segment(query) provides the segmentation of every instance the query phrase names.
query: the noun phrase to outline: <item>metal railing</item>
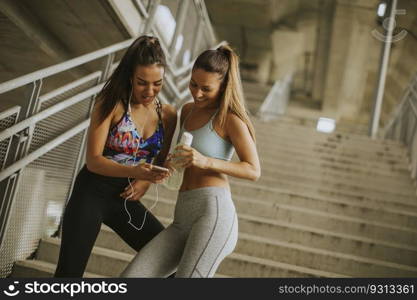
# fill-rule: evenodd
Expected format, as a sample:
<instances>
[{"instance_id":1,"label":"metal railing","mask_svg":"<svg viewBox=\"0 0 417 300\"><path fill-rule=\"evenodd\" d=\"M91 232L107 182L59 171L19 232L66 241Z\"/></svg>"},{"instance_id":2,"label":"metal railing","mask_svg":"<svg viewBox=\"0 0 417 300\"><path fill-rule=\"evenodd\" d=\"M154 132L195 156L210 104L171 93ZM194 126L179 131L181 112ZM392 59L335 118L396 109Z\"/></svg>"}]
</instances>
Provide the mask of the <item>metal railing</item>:
<instances>
[{"instance_id":1,"label":"metal railing","mask_svg":"<svg viewBox=\"0 0 417 300\"><path fill-rule=\"evenodd\" d=\"M409 166L411 173L411 177L417 182L417 74L416 73L405 92L400 103L394 112L393 116L386 126L383 131L383 138L397 140L404 144L407 148L409 154L410 162Z\"/></svg>"},{"instance_id":2,"label":"metal railing","mask_svg":"<svg viewBox=\"0 0 417 300\"><path fill-rule=\"evenodd\" d=\"M119 63L114 61L117 54L126 49L135 40L132 38L127 40L0 84L0 95L23 88L28 91L28 97L24 106L14 106L0 113L0 155L1 160L0 179L0 245L2 260L0 267L0 278L10 274L12 263L16 260L25 258L37 248L34 242L40 239L46 232L42 229L30 233L25 248L17 254L10 254L16 243L16 234L7 235L7 231L14 231L21 225L11 219L11 213L17 197L28 197L24 185L41 184L52 185L42 196L53 194L49 199L62 198L60 203L49 200L53 205L43 203L44 210L54 207L60 215L74 183L75 175L83 164L87 129L90 121L89 116L93 106L95 96L102 88L106 80ZM165 83L159 97L164 102L178 106L190 99L191 96L187 88L191 69L198 50L207 48L207 44L214 45L215 39L203 1L197 0L192 1L197 14L200 18L193 34L192 59L188 64L179 67L168 50L174 48L163 43L159 29L154 23L156 5L161 1L151 1L147 8L138 0L132 0L145 22L142 27L141 34L152 34L159 37L167 56L167 68L165 74ZM47 78L100 59L104 60L101 69L43 94L41 92ZM54 222L47 231L49 235L56 229L58 224ZM17 204L15 210L24 211L25 204ZM66 162L66 180L62 179L63 166ZM192 5L180 5L180 9L191 9ZM176 15L186 17L186 11ZM36 224L35 228L45 226L45 224ZM40 223L43 216L37 216L38 222ZM182 2L191 2L191 0L182 0ZM175 32L174 36L178 36L179 32ZM24 203L24 198L18 203ZM177 20L178 24L184 20ZM3 242L8 238L7 243Z\"/></svg>"}]
</instances>

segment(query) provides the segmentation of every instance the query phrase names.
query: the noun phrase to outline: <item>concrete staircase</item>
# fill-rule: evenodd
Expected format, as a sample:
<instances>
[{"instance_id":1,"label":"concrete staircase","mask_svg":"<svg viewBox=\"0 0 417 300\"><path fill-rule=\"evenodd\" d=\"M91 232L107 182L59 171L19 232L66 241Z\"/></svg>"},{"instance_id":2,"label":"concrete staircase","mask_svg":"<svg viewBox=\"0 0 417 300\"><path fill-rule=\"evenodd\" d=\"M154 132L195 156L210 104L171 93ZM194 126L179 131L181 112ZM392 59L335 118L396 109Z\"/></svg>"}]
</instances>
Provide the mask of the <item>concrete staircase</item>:
<instances>
[{"instance_id":1,"label":"concrete staircase","mask_svg":"<svg viewBox=\"0 0 417 300\"><path fill-rule=\"evenodd\" d=\"M239 218L239 241L234 253L225 259L218 269L217 277L417 277L417 204L416 189L409 176L406 150L401 145L390 141L374 141L364 136L339 132L328 134L316 132L313 128L300 125L304 122L288 116L282 120L266 123L255 120L258 148L262 166L262 176L258 182L251 182L230 178L232 192ZM113 277L118 275L133 257L134 252L110 229L103 225L85 273L86 277ZM60 239L46 238L41 240L35 259L16 263L12 276L35 276L48 277L53 273L58 256ZM153 212L167 225L172 222L176 194L159 186L159 201ZM142 201L150 208L155 199L155 191L152 187Z\"/></svg>"}]
</instances>

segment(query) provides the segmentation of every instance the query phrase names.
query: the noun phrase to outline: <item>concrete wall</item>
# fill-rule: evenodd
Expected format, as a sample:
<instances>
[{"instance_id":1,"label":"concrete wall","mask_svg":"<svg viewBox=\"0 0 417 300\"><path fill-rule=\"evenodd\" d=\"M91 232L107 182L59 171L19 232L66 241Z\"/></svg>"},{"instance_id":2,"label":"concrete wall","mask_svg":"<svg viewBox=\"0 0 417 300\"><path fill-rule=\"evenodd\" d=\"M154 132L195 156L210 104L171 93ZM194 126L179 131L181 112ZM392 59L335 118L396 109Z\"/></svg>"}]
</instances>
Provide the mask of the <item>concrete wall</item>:
<instances>
[{"instance_id":1,"label":"concrete wall","mask_svg":"<svg viewBox=\"0 0 417 300\"><path fill-rule=\"evenodd\" d=\"M375 26L375 21L377 1L369 1L358 4L352 1L339 0L336 5L331 40L330 55L328 65L326 81L324 93L323 110L325 114L336 119L354 119L357 115L364 99L367 78L368 72L377 69L377 64L371 66L368 64L371 58L378 54L370 51L373 40L371 33Z\"/></svg>"}]
</instances>

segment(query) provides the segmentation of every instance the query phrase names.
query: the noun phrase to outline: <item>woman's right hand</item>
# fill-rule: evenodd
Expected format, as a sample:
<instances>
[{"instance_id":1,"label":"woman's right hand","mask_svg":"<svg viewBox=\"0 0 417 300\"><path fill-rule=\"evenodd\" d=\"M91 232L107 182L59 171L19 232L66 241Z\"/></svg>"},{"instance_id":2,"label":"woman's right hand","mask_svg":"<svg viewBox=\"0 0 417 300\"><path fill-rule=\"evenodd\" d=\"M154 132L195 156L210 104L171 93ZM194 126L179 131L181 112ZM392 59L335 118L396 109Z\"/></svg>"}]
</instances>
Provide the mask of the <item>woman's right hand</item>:
<instances>
[{"instance_id":1,"label":"woman's right hand","mask_svg":"<svg viewBox=\"0 0 417 300\"><path fill-rule=\"evenodd\" d=\"M172 160L172 155L170 152L167 156L167 157L163 165L163 167L167 168L170 170L170 174L171 176L175 169L175 168L174 164Z\"/></svg>"},{"instance_id":2,"label":"woman's right hand","mask_svg":"<svg viewBox=\"0 0 417 300\"><path fill-rule=\"evenodd\" d=\"M141 163L134 167L134 178L149 181L153 183L160 183L169 176L169 172L168 171L164 171L152 168L152 165L148 163Z\"/></svg>"}]
</instances>

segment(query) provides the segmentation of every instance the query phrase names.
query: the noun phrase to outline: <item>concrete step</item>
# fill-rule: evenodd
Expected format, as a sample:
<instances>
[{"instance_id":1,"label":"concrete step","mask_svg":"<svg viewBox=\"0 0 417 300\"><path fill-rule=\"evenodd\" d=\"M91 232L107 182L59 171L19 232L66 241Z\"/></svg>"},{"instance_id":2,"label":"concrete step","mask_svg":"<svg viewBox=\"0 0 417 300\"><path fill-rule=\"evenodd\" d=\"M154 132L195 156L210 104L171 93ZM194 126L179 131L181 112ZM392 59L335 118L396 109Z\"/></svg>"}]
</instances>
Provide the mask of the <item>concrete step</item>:
<instances>
[{"instance_id":1,"label":"concrete step","mask_svg":"<svg viewBox=\"0 0 417 300\"><path fill-rule=\"evenodd\" d=\"M241 276L242 277L284 277L288 276L299 277L343 277L342 275L334 273L315 270L307 268L289 265L276 262L270 260L247 256L235 253L233 253L226 258L220 265L218 270L220 274L224 274L231 277ZM112 277L116 277L122 272L129 262L133 259L134 255L112 250L106 249L99 247L94 247L87 266L88 271ZM38 256L38 260L45 260L52 263L56 263L59 251L59 239L48 238L41 240Z\"/></svg>"},{"instance_id":2,"label":"concrete step","mask_svg":"<svg viewBox=\"0 0 417 300\"><path fill-rule=\"evenodd\" d=\"M417 212L404 211L384 209L378 209L369 205L357 205L332 199L329 201L320 199L303 197L294 195L280 194L274 201L270 201L248 198L242 196L238 197L234 197L235 204L238 212L250 215L275 219L279 219L279 212L282 206L286 207L305 208L314 211L337 216L344 216L378 222L385 224L390 224L411 229L417 229Z\"/></svg>"},{"instance_id":3,"label":"concrete step","mask_svg":"<svg viewBox=\"0 0 417 300\"><path fill-rule=\"evenodd\" d=\"M388 182L395 184L411 185L414 182L411 180L410 171L403 169L402 170L394 169L387 171L379 169L371 169L360 166L351 166L330 162L306 159L301 157L296 157L289 155L283 156L279 160L275 159L269 159L262 157L260 158L262 170L262 172L280 169L284 166L287 168L291 168L298 171L313 172L325 172L333 175L337 177L346 177L344 178L360 177L365 178L370 180ZM234 160L238 160L237 156Z\"/></svg>"},{"instance_id":4,"label":"concrete step","mask_svg":"<svg viewBox=\"0 0 417 300\"><path fill-rule=\"evenodd\" d=\"M290 223L286 221L263 218L240 214L239 225L239 234L243 233L258 237L261 237L277 241L293 243L313 248L327 250L336 253L341 253L401 264L417 267L417 247L390 241L385 241L336 232L338 231L320 229L309 226Z\"/></svg>"},{"instance_id":5,"label":"concrete step","mask_svg":"<svg viewBox=\"0 0 417 300\"><path fill-rule=\"evenodd\" d=\"M275 182L288 182L295 183L299 186L313 186L318 187L322 186L328 189L336 189L340 191L355 191L356 194L367 195L379 197L393 197L406 200L404 201L417 201L415 186L410 181L408 186L403 185L399 186L394 186L393 184L369 183L360 180L360 178L352 180L344 179L339 179L333 176L325 174L321 172L311 173L297 172L290 168L279 168L273 171L266 171L262 170L262 174L257 183L257 184L269 186Z\"/></svg>"},{"instance_id":6,"label":"concrete step","mask_svg":"<svg viewBox=\"0 0 417 300\"><path fill-rule=\"evenodd\" d=\"M387 157L379 156L374 153L368 153L362 152L362 154L355 153L348 150L341 149L335 150L327 148L321 148L316 146L308 141L302 142L302 140L295 142L292 141L288 142L280 138L268 137L270 138L264 137L263 140L258 137L257 144L257 148L259 152L267 153L282 152L287 153L292 150L294 151L294 155L299 155L309 157L309 156L326 155L343 158L353 163L361 161L382 163L386 165L392 165L394 164L402 166L407 169L409 162L408 156L404 155L404 157Z\"/></svg>"},{"instance_id":7,"label":"concrete step","mask_svg":"<svg viewBox=\"0 0 417 300\"><path fill-rule=\"evenodd\" d=\"M290 243L275 239L261 238L257 236L239 232L239 241L235 253L244 254L249 256L258 257L300 266L306 266L313 269L318 269L322 271L329 271L352 276L379 277L383 276L388 277L413 276L417 268L390 262L383 261L350 254L345 254L318 248L313 248L309 246L304 246L297 243ZM348 237L343 239L343 245L339 245L348 253L351 253L349 248L358 248L358 242L363 250L366 246L372 253L379 249L382 255L390 254L402 262L417 264L416 247L412 250L400 248L394 246L375 244L375 241L357 240L349 241ZM129 248L110 228L103 227L97 240L96 245L100 246L111 245L112 249L128 253L135 254L134 250ZM310 234L307 230L302 232L303 235ZM361 252L361 249L357 250L353 249L353 252ZM329 235L328 240L332 238L336 238ZM290 236L296 236L295 233Z\"/></svg>"},{"instance_id":8,"label":"concrete step","mask_svg":"<svg viewBox=\"0 0 417 300\"><path fill-rule=\"evenodd\" d=\"M44 261L38 260L26 260L22 261L17 261L13 267L11 278L48 278L53 277L56 268L56 264ZM84 272L84 277L89 278L103 278L107 276L92 273L88 272Z\"/></svg>"},{"instance_id":9,"label":"concrete step","mask_svg":"<svg viewBox=\"0 0 417 300\"><path fill-rule=\"evenodd\" d=\"M270 186L257 185L256 183L248 182L241 180L231 180L231 188L233 197L239 196L243 196L255 199L272 200L276 199L280 193L287 193L287 194L303 196L308 198L331 199L338 199L336 200L350 203L374 205L375 208L379 208L384 207L392 209L407 210L414 212L417 211L417 201L403 201L393 198L388 199L371 197L362 195L358 196L330 191L321 189L317 190L304 188L284 187L283 185L277 184Z\"/></svg>"},{"instance_id":10,"label":"concrete step","mask_svg":"<svg viewBox=\"0 0 417 300\"><path fill-rule=\"evenodd\" d=\"M222 272L227 270L229 276L234 277L249 277L253 278L260 277L282 277L289 278L293 277L298 278L314 277L337 278L348 277L334 272L327 272L313 269L270 260L263 258L255 257L237 253L233 253L223 261L219 268Z\"/></svg>"},{"instance_id":11,"label":"concrete step","mask_svg":"<svg viewBox=\"0 0 417 300\"><path fill-rule=\"evenodd\" d=\"M250 188L254 188L261 187L259 188L276 187L296 193L300 191L307 193L312 193L312 195L330 196L345 200L352 198L360 199L367 198L389 202L389 201L413 205L416 201L416 197L391 194L387 194L383 192L373 191L358 187L354 188L339 184L331 184L328 182L323 181L307 182L297 182L293 179L285 178L262 178L257 182L249 182L247 183ZM241 181L240 179L230 178L230 182L233 183Z\"/></svg>"},{"instance_id":12,"label":"concrete step","mask_svg":"<svg viewBox=\"0 0 417 300\"><path fill-rule=\"evenodd\" d=\"M275 139L281 138L291 140L300 140L308 142L314 142L320 144L326 143L327 147L333 146L341 146L362 149L365 151L377 151L383 153L403 154L407 154L407 148L401 143L393 141L388 142L384 140L374 140L368 137L358 136L349 136L351 135L336 132L330 133L325 133L317 131L315 128L304 128L300 127L294 128L289 128L280 124L277 124L273 126L263 126L255 125L256 135L261 139L271 137Z\"/></svg>"},{"instance_id":13,"label":"concrete step","mask_svg":"<svg viewBox=\"0 0 417 300\"><path fill-rule=\"evenodd\" d=\"M356 172L357 171L365 173L375 173L393 177L394 176L405 179L410 177L410 171L408 166L400 166L392 164L386 164L369 161L350 160L345 158L327 154L323 154L311 153L307 155L301 154L295 150L292 152L289 150L285 150L273 153L267 153L268 155L259 154L260 162L273 166L282 162L283 161L288 163L305 165L314 164L322 166L323 165L332 168L336 168L340 170L348 170ZM238 160L237 158L233 158L234 161Z\"/></svg>"},{"instance_id":14,"label":"concrete step","mask_svg":"<svg viewBox=\"0 0 417 300\"><path fill-rule=\"evenodd\" d=\"M274 120L268 120L269 125L279 126L281 127L286 126L290 127L292 126L299 127L303 127L312 130L316 130L317 124L321 114L315 112L316 115L319 114L319 116L310 117L306 118L304 116L298 117L294 112L294 106L293 108L290 102L284 115L277 116ZM353 135L356 137L361 137L368 138L368 129L360 125L356 126L352 126L344 123L345 122L340 122L336 124L335 132L325 134L329 134L337 133L344 134ZM256 116L259 120L261 116L257 115ZM251 119L256 122L257 120Z\"/></svg>"},{"instance_id":15,"label":"concrete step","mask_svg":"<svg viewBox=\"0 0 417 300\"><path fill-rule=\"evenodd\" d=\"M331 230L335 232L373 239L391 241L404 244L417 246L417 230L406 227L365 220L358 218L344 216L321 212L309 209L280 204L276 204L277 210L276 217L272 219L266 218L261 218L267 220L278 220L295 224L307 226L314 228L326 230ZM174 200L170 200L160 197L158 204L153 210L154 214L160 217L169 218L173 218L174 208ZM255 216L238 213L239 223L244 216L254 217ZM151 204L147 199L143 199L143 203ZM269 230L273 231L272 226Z\"/></svg>"},{"instance_id":16,"label":"concrete step","mask_svg":"<svg viewBox=\"0 0 417 300\"><path fill-rule=\"evenodd\" d=\"M259 96L259 95L252 93L245 93L244 95L245 99L245 103L250 107L250 106L255 104L260 107L264 101L264 99L260 99Z\"/></svg>"},{"instance_id":17,"label":"concrete step","mask_svg":"<svg viewBox=\"0 0 417 300\"><path fill-rule=\"evenodd\" d=\"M339 161L343 161L348 164L359 165L363 164L368 167L375 168L389 168L393 166L407 170L409 169L409 165L408 158L387 158L374 155L358 154L353 154L348 152L336 151L329 149L322 149L318 150L308 145L280 144L277 139L275 146L262 147L257 144L257 149L260 157L272 159L273 158L277 159L283 154L287 156L292 154L293 157L303 157L313 159L320 159L323 157L328 160L333 159Z\"/></svg>"},{"instance_id":18,"label":"concrete step","mask_svg":"<svg viewBox=\"0 0 417 300\"><path fill-rule=\"evenodd\" d=\"M324 230L331 230L335 232L369 238L384 241L390 241L403 244L417 246L417 229L409 228L402 226L386 224L380 222L364 220L359 218L337 215L325 212L281 204L275 204L276 209L275 218L259 218L263 220L277 220ZM168 218L172 219L175 205L175 199L168 199L160 197L158 203L152 212L159 217ZM243 214L239 212L238 217L239 223L244 216L254 217L255 216ZM150 206L154 202L144 198L142 202ZM268 229L273 232L273 225Z\"/></svg>"},{"instance_id":19,"label":"concrete step","mask_svg":"<svg viewBox=\"0 0 417 300\"><path fill-rule=\"evenodd\" d=\"M272 87L272 85L255 82L245 80L243 81L242 82L242 86L244 91L251 91L263 93L267 93Z\"/></svg>"},{"instance_id":20,"label":"concrete step","mask_svg":"<svg viewBox=\"0 0 417 300\"><path fill-rule=\"evenodd\" d=\"M269 218L277 218L280 204L309 209L321 212L326 212L331 214L361 218L382 223L393 224L404 227L413 229L417 229L417 207L413 207L414 211L410 209L391 207L383 203L378 205L370 203L354 203L331 198L323 198L300 195L276 191L273 198L265 198L263 197L253 198L241 195L237 196L233 194L233 198L237 211L240 213ZM159 189L159 196L163 199L174 202L177 196L166 189ZM152 188L143 199L146 203L155 201L156 197L155 193Z\"/></svg>"},{"instance_id":21,"label":"concrete step","mask_svg":"<svg viewBox=\"0 0 417 300\"><path fill-rule=\"evenodd\" d=\"M332 251L323 250L291 243L264 238L246 234L240 234L239 241L235 250L236 253L241 253L250 256L260 257L289 264L302 266L323 271L332 272L354 277L416 277L417 273L417 267L414 267L393 263L367 258L360 257L353 255L336 253Z\"/></svg>"},{"instance_id":22,"label":"concrete step","mask_svg":"<svg viewBox=\"0 0 417 300\"><path fill-rule=\"evenodd\" d=\"M253 119L254 126L257 131L262 131L274 133L275 132L286 132L290 134L300 135L311 138L313 137L319 140L325 140L330 139L334 140L349 141L358 143L372 147L378 147L378 145L385 146L389 148L398 149L403 149L404 152L406 147L397 141L390 140L376 139L372 139L368 136L361 135L350 133L345 133L336 131L331 133L325 133L316 131L315 125L311 127L287 123L281 120L277 121L264 122L257 119ZM313 120L316 122L318 120Z\"/></svg>"},{"instance_id":23,"label":"concrete step","mask_svg":"<svg viewBox=\"0 0 417 300\"><path fill-rule=\"evenodd\" d=\"M310 152L311 151L322 153L335 153L355 158L365 158L380 159L391 160L389 159L398 160L403 160L408 158L408 155L406 151L394 150L388 149L384 146L371 148L364 145L348 143L332 142L325 140L321 141L310 137L298 137L287 133L280 135L273 135L267 132L264 132L256 135L258 149L271 149L269 150L281 149L284 147L289 147Z\"/></svg>"},{"instance_id":24,"label":"concrete step","mask_svg":"<svg viewBox=\"0 0 417 300\"><path fill-rule=\"evenodd\" d=\"M250 101L250 98L249 101L247 101L246 100L245 107L246 111L248 112L252 119L256 116L257 113L260 108L262 103L260 102L258 102Z\"/></svg>"},{"instance_id":25,"label":"concrete step","mask_svg":"<svg viewBox=\"0 0 417 300\"><path fill-rule=\"evenodd\" d=\"M314 111L309 111L303 110L304 114L309 116L300 116L297 108L292 107L290 102L288 113L276 119L272 120L262 120L257 118L253 119L253 123L257 126L260 126L266 128L270 127L275 128L286 128L290 130L294 129L295 130L301 129L302 130L316 130L316 125L318 120L321 116L320 112ZM351 128L356 131L355 126L351 126L349 123L343 122L337 122L336 125L336 130L331 133L323 133L331 135L340 134L354 139L358 139L371 140L367 134L352 132L347 132L346 129ZM389 144L398 144L398 142L391 140L376 139L375 141L384 143ZM339 132L338 129L343 129L343 132ZM315 131L317 133L324 134L321 132Z\"/></svg>"},{"instance_id":26,"label":"concrete step","mask_svg":"<svg viewBox=\"0 0 417 300\"><path fill-rule=\"evenodd\" d=\"M331 195L322 194L315 192L301 190L289 190L276 185L272 187L267 187L240 180L233 180L231 183L231 187L233 199L237 199L241 197L248 199L260 199L273 203L289 197L292 202L294 198L299 198L308 199L307 202L315 204L315 199L329 203L341 203L340 206L350 205L360 207L365 209L370 207L379 210L387 210L401 213L405 212L409 212L413 214L417 212L417 201L409 202L402 202L395 199L383 200L385 199L372 198L360 196L360 197L347 196L338 198ZM160 185L158 187L159 195L169 199L176 199L177 197L176 193L167 189ZM155 195L155 185L147 191L147 195Z\"/></svg>"},{"instance_id":27,"label":"concrete step","mask_svg":"<svg viewBox=\"0 0 417 300\"><path fill-rule=\"evenodd\" d=\"M412 191L415 195L415 188L414 183L410 175L406 174L395 177L391 176L382 175L375 172L369 172L365 174L364 172L349 170L342 170L339 168L330 168L326 165L323 167L320 163L314 162L297 163L290 160L281 160L274 163L266 161L261 161L262 177L274 177L274 172L277 170L288 172L295 175L301 174L305 176L328 179L333 179L337 182L342 181L346 183L355 183L364 185L363 181L367 181L369 186L373 188L383 187L391 189L399 189L402 191Z\"/></svg>"},{"instance_id":28,"label":"concrete step","mask_svg":"<svg viewBox=\"0 0 417 300\"><path fill-rule=\"evenodd\" d=\"M98 274L101 274L107 277L119 277L120 274L129 262L133 259L133 255L99 247L94 247L87 265L86 271ZM36 259L54 264L56 264L58 260L60 244L60 239L54 238L45 238L41 240Z\"/></svg>"},{"instance_id":29,"label":"concrete step","mask_svg":"<svg viewBox=\"0 0 417 300\"><path fill-rule=\"evenodd\" d=\"M276 242L289 242L301 246L305 246L314 250L323 250L331 253L346 254L350 254L362 258L367 258L411 266L417 267L417 247L411 247L406 245L396 244L370 239L356 237L349 235L339 234L313 229L309 227L301 226L279 221L272 221L276 227L274 233L280 232L281 234L272 237L267 231L260 234L251 234L252 230L256 233L260 232L257 223L260 219L256 217L245 217L239 221L239 244L242 238L247 237L257 238L258 237L263 237L268 240ZM106 226L102 226L102 228L96 242L96 246L108 248L126 253L135 254L135 251L122 241L119 236ZM264 250L267 246L261 243L256 246L258 252L249 254L258 257L265 257ZM172 218L157 217L167 226L172 222ZM263 224L261 230L265 228L271 221L267 219L267 222ZM246 253L244 248L239 251L239 253ZM313 268L320 269L319 263ZM297 265L304 265L297 262L292 262ZM271 260L278 260L282 262L283 260L276 258ZM341 271L342 275L347 273Z\"/></svg>"},{"instance_id":30,"label":"concrete step","mask_svg":"<svg viewBox=\"0 0 417 300\"><path fill-rule=\"evenodd\" d=\"M262 161L261 164L261 181L265 178L273 179L282 175L295 176L299 179L308 178L308 179L313 178L316 180L321 180L335 184L343 184L347 186L366 188L372 190L414 197L416 196L416 187L411 177L412 176L403 176L394 180L374 173L372 177L366 176L356 172L343 172L327 168L325 169L313 164L308 163L302 164L293 163L292 161L287 161L281 160L274 164L269 164Z\"/></svg>"}]
</instances>

